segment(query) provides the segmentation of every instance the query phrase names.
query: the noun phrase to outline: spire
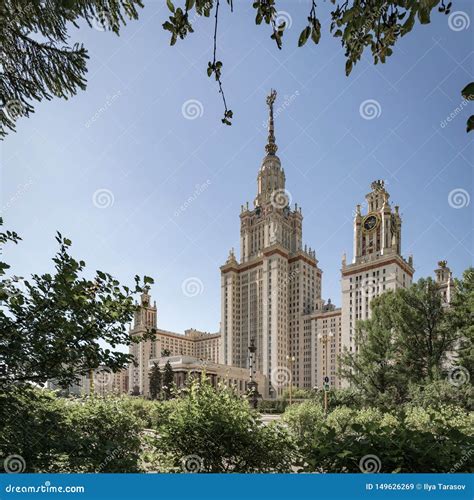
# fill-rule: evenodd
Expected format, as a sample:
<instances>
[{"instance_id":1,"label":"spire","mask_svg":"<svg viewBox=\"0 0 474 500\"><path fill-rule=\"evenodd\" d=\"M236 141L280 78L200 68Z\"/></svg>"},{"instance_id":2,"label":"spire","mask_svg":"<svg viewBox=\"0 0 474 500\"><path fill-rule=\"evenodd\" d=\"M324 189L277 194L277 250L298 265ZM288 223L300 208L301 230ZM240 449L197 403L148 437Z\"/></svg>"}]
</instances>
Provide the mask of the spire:
<instances>
[{"instance_id":1,"label":"spire","mask_svg":"<svg viewBox=\"0 0 474 500\"><path fill-rule=\"evenodd\" d=\"M269 108L268 134L268 142L265 147L267 155L275 155L278 148L275 142L274 128L274 124L273 105L276 99L277 93L275 90L271 89L270 94L266 97L266 102Z\"/></svg>"}]
</instances>

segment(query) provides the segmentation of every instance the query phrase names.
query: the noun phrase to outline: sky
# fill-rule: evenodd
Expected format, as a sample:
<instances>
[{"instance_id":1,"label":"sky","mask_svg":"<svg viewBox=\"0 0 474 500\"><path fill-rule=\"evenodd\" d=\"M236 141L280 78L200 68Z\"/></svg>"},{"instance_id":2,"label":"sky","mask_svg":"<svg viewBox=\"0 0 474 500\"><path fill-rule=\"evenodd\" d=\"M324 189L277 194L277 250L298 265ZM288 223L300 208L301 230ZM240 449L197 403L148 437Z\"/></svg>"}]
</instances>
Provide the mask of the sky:
<instances>
[{"instance_id":1,"label":"sky","mask_svg":"<svg viewBox=\"0 0 474 500\"><path fill-rule=\"evenodd\" d=\"M179 332L191 327L207 331L218 331L220 318L220 270L233 246L239 253L240 205L255 198L257 173L264 154L267 112L265 98L271 88L277 89L275 136L292 201L303 208L303 242L315 249L323 274L322 295L340 306L340 271L342 254L352 258L352 220L355 204L364 203L372 180L383 179L394 204L399 205L402 216L402 255L414 255L415 278L432 275L438 260L446 259L456 277L473 262L473 136L465 133L466 118L474 112L474 103L463 103L460 90L474 78L474 3L469 0L454 0L450 17L433 11L431 24L418 26L398 43L386 64L374 66L368 53L347 78L344 73L345 59L340 43L329 34L329 2L318 2L324 32L319 45L296 46L309 10L308 1L278 1L279 16L288 23L281 52L270 39L269 26L255 26L251 1L234 0L234 14L222 3L218 37L218 58L222 61L225 96L235 116L231 128L221 124L223 105L215 82L205 74L212 55L213 22L203 18L193 19L195 32L172 48L161 26L169 14L163 1L146 1L139 20L130 22L119 36L87 26L71 30L71 42L82 41L89 52L87 90L68 100L55 99L37 104L35 114L17 121L17 130L1 143L1 190L0 209L6 228L16 230L24 240L17 246L7 246L3 256L18 276L49 272L57 246L54 237L57 230L73 241L72 255L85 260L89 269L109 271L125 284L132 284L134 274L151 276L156 280L151 292L158 305L158 327Z\"/></svg>"}]
</instances>

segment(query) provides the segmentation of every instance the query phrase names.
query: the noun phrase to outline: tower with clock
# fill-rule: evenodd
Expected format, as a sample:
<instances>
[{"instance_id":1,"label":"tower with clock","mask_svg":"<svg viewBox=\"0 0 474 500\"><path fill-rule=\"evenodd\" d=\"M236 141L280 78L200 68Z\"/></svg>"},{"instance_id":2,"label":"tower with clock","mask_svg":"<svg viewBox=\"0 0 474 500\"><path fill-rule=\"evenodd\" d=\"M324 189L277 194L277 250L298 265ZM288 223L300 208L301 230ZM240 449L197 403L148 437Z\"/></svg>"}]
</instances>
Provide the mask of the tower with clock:
<instances>
[{"instance_id":1,"label":"tower with clock","mask_svg":"<svg viewBox=\"0 0 474 500\"><path fill-rule=\"evenodd\" d=\"M342 298L342 342L350 350L358 349L355 343L355 325L358 320L370 318L370 303L373 298L388 290L403 287L408 287L411 283L414 272L412 256L405 260L401 253L401 242L402 222L398 206L392 207L389 201L390 196L385 187L384 180L376 180L371 185L371 191L366 195L367 207L367 213L362 213L361 205L356 206L354 221L353 259L349 265L343 258L341 274Z\"/></svg>"}]
</instances>

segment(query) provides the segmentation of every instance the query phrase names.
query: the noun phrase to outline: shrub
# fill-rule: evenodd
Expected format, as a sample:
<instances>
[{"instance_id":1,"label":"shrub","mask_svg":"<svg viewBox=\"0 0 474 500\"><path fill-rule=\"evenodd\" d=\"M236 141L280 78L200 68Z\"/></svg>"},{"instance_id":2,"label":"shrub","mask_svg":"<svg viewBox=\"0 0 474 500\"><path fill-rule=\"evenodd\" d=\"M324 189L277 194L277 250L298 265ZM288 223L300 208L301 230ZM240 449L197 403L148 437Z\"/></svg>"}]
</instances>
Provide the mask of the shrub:
<instances>
[{"instance_id":1,"label":"shrub","mask_svg":"<svg viewBox=\"0 0 474 500\"><path fill-rule=\"evenodd\" d=\"M141 445L141 434L146 422L130 410L130 398L101 397L78 399L57 397L53 392L24 387L11 389L0 396L1 437L0 448L1 456L20 455L25 463L25 472L129 472L138 471L139 458Z\"/></svg>"},{"instance_id":2,"label":"shrub","mask_svg":"<svg viewBox=\"0 0 474 500\"><path fill-rule=\"evenodd\" d=\"M273 400L260 400L258 404L258 410L262 413L275 413L279 414L283 413L288 405L288 401L279 399Z\"/></svg>"},{"instance_id":3,"label":"shrub","mask_svg":"<svg viewBox=\"0 0 474 500\"><path fill-rule=\"evenodd\" d=\"M129 404L124 402L122 398L109 397L103 398L93 397L69 404L66 423L70 430L69 438L66 443L66 449L69 457L68 464L71 471L78 472L138 472L141 447L141 433L145 426L145 421L139 418L133 413L129 411Z\"/></svg>"},{"instance_id":4,"label":"shrub","mask_svg":"<svg viewBox=\"0 0 474 500\"><path fill-rule=\"evenodd\" d=\"M157 447L164 454L171 455L175 470L209 472L290 472L294 451L293 444L286 429L278 424L264 425L256 412L251 410L247 401L237 396L224 385L214 389L206 380L192 382L187 395L175 401L175 406L167 421L159 430L160 438L156 440Z\"/></svg>"},{"instance_id":5,"label":"shrub","mask_svg":"<svg viewBox=\"0 0 474 500\"><path fill-rule=\"evenodd\" d=\"M431 407L426 409L407 405L397 412L385 413L373 408L355 409L340 407L334 410L325 418L321 405L308 402L286 410L284 418L295 438L303 459L301 464L304 471L332 472L448 472L457 464L456 472L469 471L469 461L465 459L469 452L469 444L474 433L473 417L459 407L442 406L436 409Z\"/></svg>"},{"instance_id":6,"label":"shrub","mask_svg":"<svg viewBox=\"0 0 474 500\"><path fill-rule=\"evenodd\" d=\"M41 391L28 387L20 388L13 386L4 392L0 392L0 456L6 458L15 455L19 455L25 463L18 466L24 472L59 472L63 470L68 459L64 445L68 436L68 429L66 423L66 407L65 400L56 397L54 393L47 391ZM8 468L6 461L3 465Z\"/></svg>"},{"instance_id":7,"label":"shrub","mask_svg":"<svg viewBox=\"0 0 474 500\"><path fill-rule=\"evenodd\" d=\"M471 411L474 409L474 389L472 385L467 383L457 386L450 383L445 380L439 380L421 385L417 384L413 384L409 386L407 401L416 406L435 406L442 404L458 406Z\"/></svg>"}]
</instances>

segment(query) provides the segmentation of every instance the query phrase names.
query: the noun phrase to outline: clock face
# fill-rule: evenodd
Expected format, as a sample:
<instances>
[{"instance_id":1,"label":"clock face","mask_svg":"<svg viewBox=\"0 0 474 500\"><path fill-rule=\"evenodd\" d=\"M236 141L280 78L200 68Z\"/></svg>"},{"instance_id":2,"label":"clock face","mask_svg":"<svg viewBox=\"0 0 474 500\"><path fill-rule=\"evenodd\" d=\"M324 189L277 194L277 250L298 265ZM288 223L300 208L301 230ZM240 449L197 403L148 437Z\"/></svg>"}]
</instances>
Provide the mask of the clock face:
<instances>
[{"instance_id":1,"label":"clock face","mask_svg":"<svg viewBox=\"0 0 474 500\"><path fill-rule=\"evenodd\" d=\"M377 227L378 223L378 219L377 215L372 214L368 214L363 221L363 227L365 231L371 231Z\"/></svg>"}]
</instances>

